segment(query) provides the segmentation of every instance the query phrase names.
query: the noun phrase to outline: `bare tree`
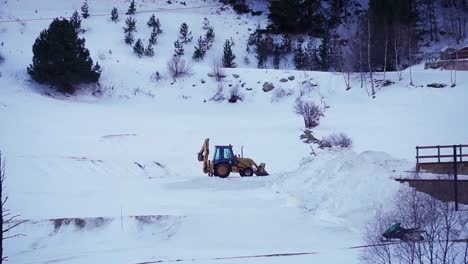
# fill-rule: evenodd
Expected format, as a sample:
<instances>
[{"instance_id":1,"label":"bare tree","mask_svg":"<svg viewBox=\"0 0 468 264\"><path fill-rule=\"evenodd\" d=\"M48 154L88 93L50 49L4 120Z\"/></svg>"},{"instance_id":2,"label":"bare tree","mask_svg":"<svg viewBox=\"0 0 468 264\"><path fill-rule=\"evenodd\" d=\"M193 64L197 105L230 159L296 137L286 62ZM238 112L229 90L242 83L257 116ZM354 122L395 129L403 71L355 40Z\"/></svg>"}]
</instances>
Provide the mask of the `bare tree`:
<instances>
[{"instance_id":1,"label":"bare tree","mask_svg":"<svg viewBox=\"0 0 468 264\"><path fill-rule=\"evenodd\" d=\"M368 37L367 45L368 49L368 63L369 73L371 84L372 97L375 98L375 91L373 75L371 60L371 30L370 15L370 11L368 11L367 23Z\"/></svg>"},{"instance_id":2,"label":"bare tree","mask_svg":"<svg viewBox=\"0 0 468 264\"><path fill-rule=\"evenodd\" d=\"M12 214L10 210L6 208L6 203L8 200L8 196L5 192L5 185L4 185L6 177L5 174L5 162L2 158L1 151L0 154L0 188L1 210L0 220L1 228L0 251L0 263L4 263L7 259L3 252L4 246L3 244L4 240L20 236L23 236L23 234L9 234L9 232L23 223L27 222L27 220L18 220L19 215Z\"/></svg>"},{"instance_id":3,"label":"bare tree","mask_svg":"<svg viewBox=\"0 0 468 264\"><path fill-rule=\"evenodd\" d=\"M381 207L377 212L373 221L368 224L365 229L365 235L364 240L366 244L371 246L365 248L360 256L361 262L368 264L390 264L394 263L394 259L393 254L392 245L383 243L379 240L382 230L385 230L388 226L392 224L390 215L384 212Z\"/></svg>"}]
</instances>

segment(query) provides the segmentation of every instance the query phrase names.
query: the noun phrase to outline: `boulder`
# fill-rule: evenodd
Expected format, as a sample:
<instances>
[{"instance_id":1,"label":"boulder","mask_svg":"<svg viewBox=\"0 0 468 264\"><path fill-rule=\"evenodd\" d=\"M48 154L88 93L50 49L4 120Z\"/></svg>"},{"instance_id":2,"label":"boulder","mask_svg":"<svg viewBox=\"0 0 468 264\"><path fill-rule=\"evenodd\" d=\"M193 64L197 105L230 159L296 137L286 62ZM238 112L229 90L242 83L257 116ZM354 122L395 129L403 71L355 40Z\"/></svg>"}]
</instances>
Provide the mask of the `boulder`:
<instances>
[{"instance_id":1,"label":"boulder","mask_svg":"<svg viewBox=\"0 0 468 264\"><path fill-rule=\"evenodd\" d=\"M289 76L288 79L292 81L295 79L295 76Z\"/></svg>"},{"instance_id":2,"label":"boulder","mask_svg":"<svg viewBox=\"0 0 468 264\"><path fill-rule=\"evenodd\" d=\"M281 78L280 81L281 82L286 82L289 80L285 78Z\"/></svg>"},{"instance_id":3,"label":"boulder","mask_svg":"<svg viewBox=\"0 0 468 264\"><path fill-rule=\"evenodd\" d=\"M272 83L266 82L263 84L263 90L264 92L268 92L274 89L274 85Z\"/></svg>"}]
</instances>

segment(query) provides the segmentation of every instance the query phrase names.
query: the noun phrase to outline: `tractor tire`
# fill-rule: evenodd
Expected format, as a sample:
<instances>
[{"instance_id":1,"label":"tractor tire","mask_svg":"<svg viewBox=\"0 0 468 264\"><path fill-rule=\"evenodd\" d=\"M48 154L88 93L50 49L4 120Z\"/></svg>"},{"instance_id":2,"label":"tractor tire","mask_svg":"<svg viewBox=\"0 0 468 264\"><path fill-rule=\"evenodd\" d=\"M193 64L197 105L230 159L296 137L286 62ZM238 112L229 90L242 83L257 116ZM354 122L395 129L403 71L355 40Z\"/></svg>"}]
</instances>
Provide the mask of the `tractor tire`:
<instances>
[{"instance_id":1,"label":"tractor tire","mask_svg":"<svg viewBox=\"0 0 468 264\"><path fill-rule=\"evenodd\" d=\"M248 167L248 168L243 169L240 171L240 175L243 177L249 177L253 176L254 172L252 168Z\"/></svg>"},{"instance_id":2,"label":"tractor tire","mask_svg":"<svg viewBox=\"0 0 468 264\"><path fill-rule=\"evenodd\" d=\"M214 169L214 175L217 176L221 178L227 178L229 175L231 171L231 168L230 164L226 163L219 163L221 164L217 164Z\"/></svg>"}]
</instances>

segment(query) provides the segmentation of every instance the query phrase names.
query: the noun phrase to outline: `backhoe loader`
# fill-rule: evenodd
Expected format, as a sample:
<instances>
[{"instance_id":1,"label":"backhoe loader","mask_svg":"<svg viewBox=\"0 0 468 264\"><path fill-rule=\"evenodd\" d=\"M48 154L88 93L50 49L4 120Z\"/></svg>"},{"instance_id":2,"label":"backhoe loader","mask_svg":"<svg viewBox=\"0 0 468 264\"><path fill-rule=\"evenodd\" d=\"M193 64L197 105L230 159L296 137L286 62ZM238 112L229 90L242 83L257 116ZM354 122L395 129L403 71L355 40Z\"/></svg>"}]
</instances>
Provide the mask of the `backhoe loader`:
<instances>
[{"instance_id":1,"label":"backhoe loader","mask_svg":"<svg viewBox=\"0 0 468 264\"><path fill-rule=\"evenodd\" d=\"M232 149L232 145L215 146L215 152L212 160L209 160L209 139L206 138L200 151L197 155L199 161L203 161L203 172L209 175L224 178L228 177L231 172L238 173L243 177L249 177L254 174L258 176L265 176L270 175L265 170L265 163L260 163L258 166L251 158L244 158L242 152L242 157L238 155L235 156Z\"/></svg>"}]
</instances>

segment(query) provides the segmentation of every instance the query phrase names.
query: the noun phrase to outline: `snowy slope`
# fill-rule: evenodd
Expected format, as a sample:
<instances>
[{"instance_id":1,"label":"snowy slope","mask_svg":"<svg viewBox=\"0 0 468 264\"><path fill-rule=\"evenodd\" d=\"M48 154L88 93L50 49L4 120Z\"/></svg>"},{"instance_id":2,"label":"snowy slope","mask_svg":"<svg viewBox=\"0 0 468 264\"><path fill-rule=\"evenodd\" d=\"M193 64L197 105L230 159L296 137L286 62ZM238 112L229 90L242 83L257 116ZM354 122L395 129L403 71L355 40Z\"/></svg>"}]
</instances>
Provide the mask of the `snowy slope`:
<instances>
[{"instance_id":1,"label":"snowy slope","mask_svg":"<svg viewBox=\"0 0 468 264\"><path fill-rule=\"evenodd\" d=\"M449 83L450 72L423 69L420 65L413 68L414 87L409 85L409 72L405 71L401 82L393 72L386 75L396 84L378 90L376 99L370 98L365 88L360 88L358 75L352 76L352 89L346 92L341 74L284 70L257 70L241 61L249 29L254 29L261 18L232 15L232 11L211 7L200 9L181 9L156 12L164 30L153 58L138 59L123 41L123 15L118 25L109 21L109 17L97 16L84 21L86 44L92 55L104 68L101 83L108 91L103 97L92 97L88 91L75 96L45 95L51 92L30 82L25 69L32 59L31 46L39 33L51 20L0 23L0 38L4 45L0 49L7 59L0 66L0 148L7 159L7 190L10 196L9 207L24 218L33 220L17 230L28 236L9 240L5 247L11 263L133 263L162 260L168 261L197 259L199 263L308 263L312 262L358 263L358 251L345 248L362 244L360 231L378 207L389 202L399 186L392 179L402 171L412 169L415 145L468 143L468 125L461 118L467 114L468 78L467 73L459 72L457 86L453 88L435 89L424 87L431 82ZM304 123L293 112L293 103L303 87L302 81L318 84L308 95L320 102L321 98L330 106L315 133L319 137L336 132L345 132L354 140L353 150L322 152L312 160L309 147L298 139ZM259 162L266 162L270 177L217 179L203 176L196 154L207 136L213 144L232 144L236 153L244 146L244 154ZM203 32L201 25L203 17L208 17L216 32L216 42L203 62L193 64L193 76L173 82L166 73L166 62L171 57L180 22L187 22L195 38ZM224 40L233 36L239 68L226 70L228 76L224 84L227 96L230 86L240 85L246 100L237 104L209 101L218 86L207 74L214 58L220 57ZM3 1L0 10L1 20L63 16L68 16L81 5L81 1L30 1ZM218 0L168 4L164 1L139 1L140 10L185 8L218 5ZM128 1L90 1L91 14L109 13L114 4L123 12L128 7ZM311 251L318 253L301 256L215 260L214 258ZM277 89L292 90L292 95L279 99L261 89L265 81L272 82ZM151 13L137 14L137 37L148 38L149 32L145 24ZM164 77L158 82L151 81L150 75L158 70ZM186 59L190 60L194 43L186 48ZM294 75L294 81L278 81Z\"/></svg>"}]
</instances>

